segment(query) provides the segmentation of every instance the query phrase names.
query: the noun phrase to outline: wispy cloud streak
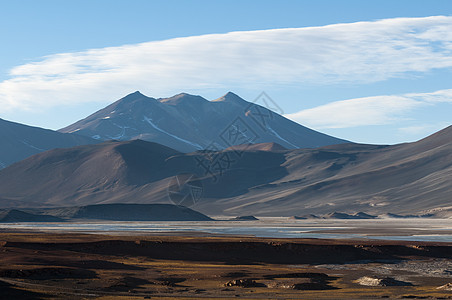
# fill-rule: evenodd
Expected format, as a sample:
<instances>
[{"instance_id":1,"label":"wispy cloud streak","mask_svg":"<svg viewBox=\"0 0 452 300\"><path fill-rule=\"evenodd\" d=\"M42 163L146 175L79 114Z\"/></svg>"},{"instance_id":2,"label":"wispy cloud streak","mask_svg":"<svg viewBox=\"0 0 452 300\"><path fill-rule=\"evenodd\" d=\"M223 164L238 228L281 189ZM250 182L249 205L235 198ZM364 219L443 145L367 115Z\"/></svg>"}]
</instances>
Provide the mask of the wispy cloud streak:
<instances>
[{"instance_id":1,"label":"wispy cloud streak","mask_svg":"<svg viewBox=\"0 0 452 300\"><path fill-rule=\"evenodd\" d=\"M448 89L429 93L415 93L399 95L386 95L360 98L337 101L291 114L287 114L286 117L300 123L317 129L338 128L346 128L373 125L385 125L398 123L409 117L414 110L441 103L448 103L452 104L452 89ZM411 132L417 128L410 127Z\"/></svg>"},{"instance_id":2,"label":"wispy cloud streak","mask_svg":"<svg viewBox=\"0 0 452 300\"><path fill-rule=\"evenodd\" d=\"M381 81L396 77L402 77L411 72L427 72L435 69L452 67L452 17L436 16L423 18L402 18L316 27L267 30L205 35L91 50L81 52L50 55L38 61L18 66L11 70L10 78L0 83L0 105L5 109L22 109L98 101L110 101L123 94L139 89L154 95L165 95L183 90L203 90L236 87L253 87L257 89L272 86L315 84L320 86L327 84L345 82L363 83ZM409 107L416 105L415 100L405 101L401 99L401 104Z\"/></svg>"}]
</instances>

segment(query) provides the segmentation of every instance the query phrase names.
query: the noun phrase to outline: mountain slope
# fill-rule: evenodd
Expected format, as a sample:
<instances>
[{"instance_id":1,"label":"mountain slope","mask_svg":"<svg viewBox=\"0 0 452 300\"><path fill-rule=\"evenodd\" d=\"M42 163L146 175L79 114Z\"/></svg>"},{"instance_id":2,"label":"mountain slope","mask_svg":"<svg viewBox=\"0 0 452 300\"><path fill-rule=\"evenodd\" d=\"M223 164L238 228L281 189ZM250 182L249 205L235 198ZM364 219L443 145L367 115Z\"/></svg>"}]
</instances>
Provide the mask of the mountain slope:
<instances>
[{"instance_id":1,"label":"mountain slope","mask_svg":"<svg viewBox=\"0 0 452 300\"><path fill-rule=\"evenodd\" d=\"M10 187L0 187L0 206L4 203L8 206L20 207L67 206L97 204L106 201L110 203L121 202L134 202L132 198L128 199L128 193L133 192L134 188L144 183L151 182L165 177L164 164L166 158L179 152L158 144L136 140L122 143L111 141L100 144L80 146L68 149L55 149L33 156L3 170L0 175ZM24 174L23 178L5 178L12 174ZM123 201L114 201L119 198Z\"/></svg>"},{"instance_id":2,"label":"mountain slope","mask_svg":"<svg viewBox=\"0 0 452 300\"><path fill-rule=\"evenodd\" d=\"M326 213L334 211L343 211L351 213L362 211L372 214L380 214L386 212L393 212L403 214L415 214L441 211L450 208L452 187L450 183L452 176L452 126L418 142L391 146L353 145L341 145L326 147L309 151L294 151L284 164L289 175L272 183L272 186L255 188L244 196L232 200L240 205L224 208L231 212L237 210L241 212L258 211L264 214L271 214L277 208L281 214L289 215L291 210L297 207L302 208L304 213Z\"/></svg>"},{"instance_id":3,"label":"mountain slope","mask_svg":"<svg viewBox=\"0 0 452 300\"><path fill-rule=\"evenodd\" d=\"M202 149L222 149L239 144L250 143L260 143L275 142L289 149L300 148L310 148L348 142L312 130L289 120L261 106L245 101L233 93L229 93L218 99L209 101L199 96L195 96L183 93L169 98L156 99L145 96L136 91L88 117L60 130L60 132L69 133L73 132L101 140L126 140L139 139L159 143L183 152L190 152Z\"/></svg>"},{"instance_id":4,"label":"mountain slope","mask_svg":"<svg viewBox=\"0 0 452 300\"><path fill-rule=\"evenodd\" d=\"M53 131L7 121L0 119L0 139L1 143L0 148L0 169L35 154L55 148L68 148L79 145L92 144L98 142L93 139L72 134L65 134Z\"/></svg>"},{"instance_id":5,"label":"mountain slope","mask_svg":"<svg viewBox=\"0 0 452 300\"><path fill-rule=\"evenodd\" d=\"M452 126L418 142L389 146L346 144L310 149L285 150L273 145L257 145L252 149L239 147L219 152L211 151L201 151L185 154L158 144L143 141L107 142L100 144L53 150L39 154L0 171L0 205L4 207L65 206L111 203L171 203L170 196L177 174L193 174L189 183L202 189L202 196L196 199L193 209L208 214L289 216L313 213L322 214L340 211L351 214L361 211L373 215L386 213L415 214L431 211L444 213L450 205L452 190Z\"/></svg>"},{"instance_id":6,"label":"mountain slope","mask_svg":"<svg viewBox=\"0 0 452 300\"><path fill-rule=\"evenodd\" d=\"M31 157L0 171L0 206L7 207L38 207L67 206L112 203L171 203L168 197L168 186L172 177L185 172L200 171L197 158L206 158L209 153L200 153L184 154L159 144L138 140L122 142L111 141L100 144L81 146L68 149L54 149ZM205 193L216 197L240 193L249 186L264 183L274 178L279 178L284 174L283 169L279 166L284 160L284 153L262 152L245 153L240 174L248 177L248 181L237 182L232 186L227 182L235 178L223 180L218 184L212 182L206 175ZM275 169L267 173L261 171L267 167L262 165L262 160L271 161Z\"/></svg>"}]
</instances>

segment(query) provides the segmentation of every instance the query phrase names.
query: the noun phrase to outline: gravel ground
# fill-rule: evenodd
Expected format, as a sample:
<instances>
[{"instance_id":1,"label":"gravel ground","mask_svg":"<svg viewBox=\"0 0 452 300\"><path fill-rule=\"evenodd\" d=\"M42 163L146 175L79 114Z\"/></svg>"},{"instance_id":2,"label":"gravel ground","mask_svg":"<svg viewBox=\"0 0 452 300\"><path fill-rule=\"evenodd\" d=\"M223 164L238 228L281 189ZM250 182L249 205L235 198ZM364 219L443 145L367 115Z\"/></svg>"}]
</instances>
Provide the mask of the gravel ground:
<instances>
[{"instance_id":1,"label":"gravel ground","mask_svg":"<svg viewBox=\"0 0 452 300\"><path fill-rule=\"evenodd\" d=\"M433 259L431 260L421 260L403 261L387 263L374 263L366 264L362 263L356 264L328 264L316 266L317 268L335 270L364 269L368 270L380 275L390 275L396 272L405 271L414 273L420 276L438 277L447 278L452 278L452 260L446 259Z\"/></svg>"}]
</instances>

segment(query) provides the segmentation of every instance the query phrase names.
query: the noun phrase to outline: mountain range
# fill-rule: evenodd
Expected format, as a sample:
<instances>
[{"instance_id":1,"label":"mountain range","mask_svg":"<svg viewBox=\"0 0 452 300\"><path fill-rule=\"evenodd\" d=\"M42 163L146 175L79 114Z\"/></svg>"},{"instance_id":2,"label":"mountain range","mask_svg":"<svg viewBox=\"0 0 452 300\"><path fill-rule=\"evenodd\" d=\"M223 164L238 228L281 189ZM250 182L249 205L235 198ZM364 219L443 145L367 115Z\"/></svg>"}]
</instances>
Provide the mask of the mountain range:
<instances>
[{"instance_id":1,"label":"mountain range","mask_svg":"<svg viewBox=\"0 0 452 300\"><path fill-rule=\"evenodd\" d=\"M246 143L253 143L275 142L289 149L300 148L310 148L348 142L315 131L293 122L257 103L248 102L231 92L216 100L209 101L201 97L182 93L169 98L154 99L135 92L124 97L86 118L64 128L58 132L11 122L0 119L0 169L38 153L56 148L67 148L79 145L92 144L110 140L125 141L139 139L159 143L183 152L190 152L202 149L219 150Z\"/></svg>"},{"instance_id":2,"label":"mountain range","mask_svg":"<svg viewBox=\"0 0 452 300\"><path fill-rule=\"evenodd\" d=\"M452 140L452 125L439 132L417 142L388 146L347 143L310 149L286 149L280 145L269 143L237 146L221 151L201 150L189 153L184 153L160 144L138 140L128 141L109 141L98 144L80 146L67 149L56 149L40 153L0 171L0 207L51 207L114 203L170 203L190 205L194 209L208 215L236 215L287 216L326 213L337 211L353 214L360 211L374 215L389 213L406 215L431 213L449 216L451 212Z\"/></svg>"},{"instance_id":3,"label":"mountain range","mask_svg":"<svg viewBox=\"0 0 452 300\"><path fill-rule=\"evenodd\" d=\"M191 152L203 149L218 150L245 143L277 143L289 149L304 148L314 148L322 146L348 142L346 141L317 132L285 118L277 113L255 102L248 102L231 92L213 101L209 101L202 97L182 93L169 98L156 99L145 96L139 92L134 92L82 120L60 130L63 133L75 133L103 141L112 140L128 141L138 139L158 143L183 152ZM270 103L268 98L263 104Z\"/></svg>"},{"instance_id":4,"label":"mountain range","mask_svg":"<svg viewBox=\"0 0 452 300\"><path fill-rule=\"evenodd\" d=\"M0 169L0 208L25 208L93 207L89 205L138 204L172 204L189 206L202 213L209 215L305 216L311 214L334 214L338 212L355 215L359 212L375 215L387 214L452 216L450 179L452 174L452 126L417 142L389 146L356 144L320 133L293 122L265 107L269 102L248 102L230 92L218 99L209 101L201 97L183 93L169 98L154 99L135 92L58 132L0 120ZM27 216L21 212L8 210L5 219Z\"/></svg>"}]
</instances>

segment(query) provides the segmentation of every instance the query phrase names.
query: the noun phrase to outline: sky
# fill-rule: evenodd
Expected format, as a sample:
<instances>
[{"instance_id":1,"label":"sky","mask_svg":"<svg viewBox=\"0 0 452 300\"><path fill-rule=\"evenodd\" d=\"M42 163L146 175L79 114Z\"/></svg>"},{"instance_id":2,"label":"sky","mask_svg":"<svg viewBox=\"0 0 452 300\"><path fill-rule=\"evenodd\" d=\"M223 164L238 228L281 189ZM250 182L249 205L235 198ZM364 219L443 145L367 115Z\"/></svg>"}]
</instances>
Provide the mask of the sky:
<instances>
[{"instance_id":1,"label":"sky","mask_svg":"<svg viewBox=\"0 0 452 300\"><path fill-rule=\"evenodd\" d=\"M242 0L210 1L68 0L30 0L12 1L0 0L0 118L12 121L57 130L85 117L124 96L137 90L150 97L168 97L183 92L200 95L209 100L218 98L230 91L251 102L264 91L278 104L285 116L305 126L341 138L361 143L390 144L415 141L452 124L452 0L346 1L288 1Z\"/></svg>"}]
</instances>

